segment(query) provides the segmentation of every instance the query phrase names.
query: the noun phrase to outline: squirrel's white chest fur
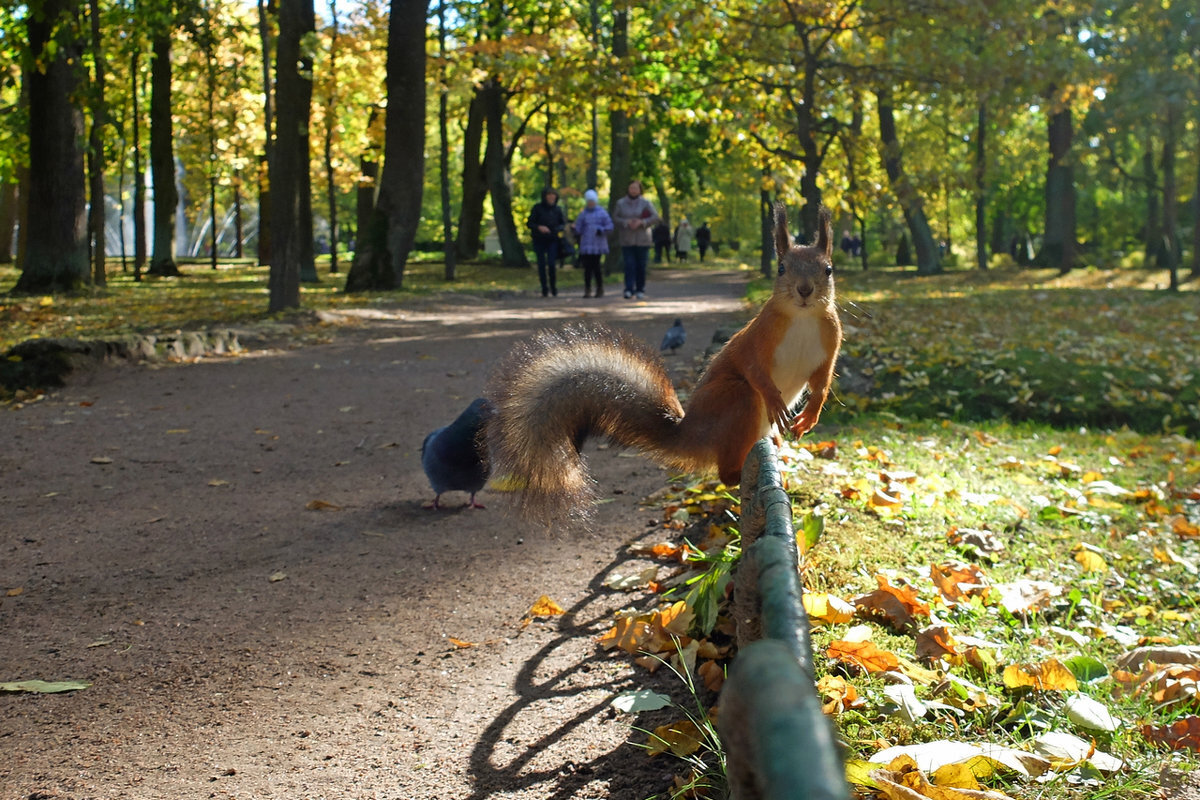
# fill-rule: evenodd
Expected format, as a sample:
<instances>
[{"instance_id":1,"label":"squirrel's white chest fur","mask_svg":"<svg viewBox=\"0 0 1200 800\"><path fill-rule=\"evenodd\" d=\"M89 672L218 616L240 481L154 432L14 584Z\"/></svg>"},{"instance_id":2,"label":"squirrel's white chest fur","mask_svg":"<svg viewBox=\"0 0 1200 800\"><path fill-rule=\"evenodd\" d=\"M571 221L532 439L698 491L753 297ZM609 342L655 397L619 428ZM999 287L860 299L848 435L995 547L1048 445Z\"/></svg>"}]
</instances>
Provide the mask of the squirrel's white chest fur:
<instances>
[{"instance_id":1,"label":"squirrel's white chest fur","mask_svg":"<svg viewBox=\"0 0 1200 800\"><path fill-rule=\"evenodd\" d=\"M796 402L814 371L827 357L822 339L820 320L816 315L796 314L792 318L784 336L775 352L771 370L772 379L790 408Z\"/></svg>"}]
</instances>

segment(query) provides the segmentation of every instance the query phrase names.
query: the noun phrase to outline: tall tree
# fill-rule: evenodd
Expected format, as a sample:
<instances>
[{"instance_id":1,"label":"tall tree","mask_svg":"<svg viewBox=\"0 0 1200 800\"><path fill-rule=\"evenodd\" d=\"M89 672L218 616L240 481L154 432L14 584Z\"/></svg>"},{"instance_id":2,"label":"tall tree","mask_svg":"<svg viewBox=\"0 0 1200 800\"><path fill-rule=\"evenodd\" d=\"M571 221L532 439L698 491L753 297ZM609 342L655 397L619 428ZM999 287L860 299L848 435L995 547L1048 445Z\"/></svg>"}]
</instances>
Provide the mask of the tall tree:
<instances>
[{"instance_id":1,"label":"tall tree","mask_svg":"<svg viewBox=\"0 0 1200 800\"><path fill-rule=\"evenodd\" d=\"M345 287L347 292L402 288L405 265L414 241L420 218L423 189L425 123L425 52L427 0L392 0L388 31L388 49L386 73L387 103L383 169L376 201L368 229L358 231L358 248Z\"/></svg>"},{"instance_id":2,"label":"tall tree","mask_svg":"<svg viewBox=\"0 0 1200 800\"><path fill-rule=\"evenodd\" d=\"M131 84L131 129L134 189L133 200L134 266L134 282L142 281L142 272L146 265L147 255L145 192L146 178L142 160L140 93L140 67L141 43L135 41L131 58L130 78Z\"/></svg>"},{"instance_id":3,"label":"tall tree","mask_svg":"<svg viewBox=\"0 0 1200 800\"><path fill-rule=\"evenodd\" d=\"M618 200L625 194L632 179L632 139L628 111L621 101L612 101L609 108L610 144L609 178L610 182L609 213L613 215ZM610 54L614 63L621 64L629 58L628 30L629 26L629 9L628 0L613 0ZM617 269L620 258L619 248L613 247L606 261L605 271L610 274Z\"/></svg>"},{"instance_id":4,"label":"tall tree","mask_svg":"<svg viewBox=\"0 0 1200 800\"><path fill-rule=\"evenodd\" d=\"M302 50L305 37L315 32L315 16L313 0L279 0L279 30L276 47L277 133L269 168L272 249L269 282L269 311L300 307L299 286L306 256L311 260L311 249L306 253L306 234L303 230L306 180L309 169L308 128L312 94L312 57Z\"/></svg>"},{"instance_id":5,"label":"tall tree","mask_svg":"<svg viewBox=\"0 0 1200 800\"><path fill-rule=\"evenodd\" d=\"M333 154L334 135L337 127L338 89L337 63L339 30L336 0L330 0L330 26L329 65L327 79L328 92L325 112L323 134L323 150L324 162L327 179L326 195L329 227L330 271L334 275L339 272L338 259L338 218L337 187Z\"/></svg>"},{"instance_id":6,"label":"tall tree","mask_svg":"<svg viewBox=\"0 0 1200 800\"><path fill-rule=\"evenodd\" d=\"M468 106L466 123L463 132L462 157L462 196L459 215L456 245L456 254L459 259L468 260L475 258L482 247L482 225L484 205L487 195L487 188L481 156L484 127L484 109L482 97L482 87L476 87Z\"/></svg>"},{"instance_id":7,"label":"tall tree","mask_svg":"<svg viewBox=\"0 0 1200 800\"><path fill-rule=\"evenodd\" d=\"M18 198L17 194L18 186L15 176L11 178L5 174L0 181L0 264L10 264L14 260L12 252L17 215Z\"/></svg>"},{"instance_id":8,"label":"tall tree","mask_svg":"<svg viewBox=\"0 0 1200 800\"><path fill-rule=\"evenodd\" d=\"M271 264L272 240L271 230L270 167L274 149L274 88L270 76L271 57L274 51L270 14L274 9L276 0L256 0L260 39L263 95L263 123L265 136L262 155L259 160L259 227L257 241L257 255L260 266Z\"/></svg>"},{"instance_id":9,"label":"tall tree","mask_svg":"<svg viewBox=\"0 0 1200 800\"><path fill-rule=\"evenodd\" d=\"M940 253L933 239L922 199L906 175L903 167L901 146L897 134L891 89L882 89L876 92L884 164L889 181L900 205L917 254L917 274L936 274L941 272Z\"/></svg>"},{"instance_id":10,"label":"tall tree","mask_svg":"<svg viewBox=\"0 0 1200 800\"><path fill-rule=\"evenodd\" d=\"M456 278L456 244L453 236L449 165L450 148L448 126L448 118L449 88L447 84L446 49L446 0L440 0L438 10L439 104L438 118L439 130L439 183L442 215L444 264L444 277L448 282Z\"/></svg>"},{"instance_id":11,"label":"tall tree","mask_svg":"<svg viewBox=\"0 0 1200 800\"><path fill-rule=\"evenodd\" d=\"M175 170L172 98L172 76L171 51L175 28L172 18L173 11L168 3L162 18L158 19L152 43L150 126L150 163L154 193L153 228L153 244L149 274L165 276L180 275L176 261L176 211L179 201Z\"/></svg>"},{"instance_id":12,"label":"tall tree","mask_svg":"<svg viewBox=\"0 0 1200 800\"><path fill-rule=\"evenodd\" d=\"M1073 267L1077 248L1076 231L1076 195L1072 152L1073 126L1071 107L1060 100L1049 110L1047 127L1049 156L1045 185L1045 221L1042 247L1035 261L1042 266L1054 267L1064 274Z\"/></svg>"},{"instance_id":13,"label":"tall tree","mask_svg":"<svg viewBox=\"0 0 1200 800\"><path fill-rule=\"evenodd\" d=\"M30 4L27 22L29 65L38 67L24 70L28 83L30 172L27 215L22 226L29 233L21 264L22 272L13 291L17 293L39 293L77 290L89 281L89 266L85 209L84 138L83 113L75 101L80 89L77 65L82 63L83 44L78 37L79 0L42 0Z\"/></svg>"},{"instance_id":14,"label":"tall tree","mask_svg":"<svg viewBox=\"0 0 1200 800\"><path fill-rule=\"evenodd\" d=\"M99 0L89 0L88 11L90 25L93 68L91 92L92 119L87 156L87 165L89 176L89 206L88 223L92 260L92 283L97 286L106 286L105 195L105 163L104 132L109 119L105 94L106 70L101 31Z\"/></svg>"}]
</instances>

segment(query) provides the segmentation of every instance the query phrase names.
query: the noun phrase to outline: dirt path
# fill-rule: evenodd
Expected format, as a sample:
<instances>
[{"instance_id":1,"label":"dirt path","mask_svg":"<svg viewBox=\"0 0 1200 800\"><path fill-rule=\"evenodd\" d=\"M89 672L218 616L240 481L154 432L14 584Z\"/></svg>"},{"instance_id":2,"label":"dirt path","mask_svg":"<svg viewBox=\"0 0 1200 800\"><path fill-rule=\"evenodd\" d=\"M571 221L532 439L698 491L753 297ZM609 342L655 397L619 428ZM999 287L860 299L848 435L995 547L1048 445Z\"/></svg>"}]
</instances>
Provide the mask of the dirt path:
<instances>
[{"instance_id":1,"label":"dirt path","mask_svg":"<svg viewBox=\"0 0 1200 800\"><path fill-rule=\"evenodd\" d=\"M0 695L0 798L642 798L662 790L678 765L644 758L630 744L629 719L614 715L608 701L635 679L625 659L601 653L593 641L627 597L601 587L605 575L628 556L626 542L650 534L654 512L639 508L637 500L665 483L663 470L612 450L589 450L604 502L594 532L547 536L496 510L433 513L420 506L432 496L418 463L420 441L481 392L491 362L535 328L585 316L614 322L656 343L676 315L685 318L690 342L667 363L684 376L719 324L738 312L745 275L655 274L649 301L517 298L426 303L411 309L359 314L352 324L335 328L329 344L163 368L111 368L82 375L44 401L0 415L0 680L77 678L94 682L90 689L64 695ZM568 609L567 616L521 628L524 611L544 592ZM447 636L482 644L457 650ZM342 510L306 510L317 499ZM682 702L683 686L663 685Z\"/></svg>"}]
</instances>

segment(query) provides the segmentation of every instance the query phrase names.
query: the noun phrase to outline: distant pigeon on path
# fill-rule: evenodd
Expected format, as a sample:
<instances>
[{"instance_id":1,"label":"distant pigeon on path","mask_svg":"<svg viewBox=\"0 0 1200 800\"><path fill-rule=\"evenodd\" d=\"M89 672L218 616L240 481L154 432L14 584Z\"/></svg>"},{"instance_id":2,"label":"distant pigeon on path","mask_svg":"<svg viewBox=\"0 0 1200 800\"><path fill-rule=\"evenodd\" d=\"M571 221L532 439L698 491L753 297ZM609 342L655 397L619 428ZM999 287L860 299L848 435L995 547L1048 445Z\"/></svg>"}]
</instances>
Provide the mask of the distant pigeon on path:
<instances>
[{"instance_id":1,"label":"distant pigeon on path","mask_svg":"<svg viewBox=\"0 0 1200 800\"><path fill-rule=\"evenodd\" d=\"M686 333L680 318L676 318L672 327L668 330L664 336L660 350L664 351L669 349L672 354L680 347L684 345L686 341Z\"/></svg>"},{"instance_id":2,"label":"distant pigeon on path","mask_svg":"<svg viewBox=\"0 0 1200 800\"><path fill-rule=\"evenodd\" d=\"M480 432L492 410L491 404L484 398L477 398L451 423L432 432L425 438L421 450L422 466L435 492L432 509L441 509L440 496L447 491L463 491L471 493L467 508L485 508L475 500L475 495L486 483L490 471L480 447L481 441Z\"/></svg>"}]
</instances>

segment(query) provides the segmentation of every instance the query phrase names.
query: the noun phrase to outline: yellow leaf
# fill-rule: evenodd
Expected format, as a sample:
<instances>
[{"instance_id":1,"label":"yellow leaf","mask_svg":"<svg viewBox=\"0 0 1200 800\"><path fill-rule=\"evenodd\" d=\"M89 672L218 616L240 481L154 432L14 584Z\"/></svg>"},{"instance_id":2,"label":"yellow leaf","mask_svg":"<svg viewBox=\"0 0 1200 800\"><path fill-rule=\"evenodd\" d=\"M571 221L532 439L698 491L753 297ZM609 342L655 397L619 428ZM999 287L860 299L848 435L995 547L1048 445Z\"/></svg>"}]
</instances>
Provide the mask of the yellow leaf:
<instances>
[{"instance_id":1,"label":"yellow leaf","mask_svg":"<svg viewBox=\"0 0 1200 800\"><path fill-rule=\"evenodd\" d=\"M703 737L695 723L689 719L656 728L649 738L648 747L648 753L652 756L660 754L668 750L677 757L685 757L699 750Z\"/></svg>"},{"instance_id":2,"label":"yellow leaf","mask_svg":"<svg viewBox=\"0 0 1200 800\"><path fill-rule=\"evenodd\" d=\"M933 783L939 786L976 790L981 788L979 783L969 763L945 764L935 770L930 777Z\"/></svg>"},{"instance_id":3,"label":"yellow leaf","mask_svg":"<svg viewBox=\"0 0 1200 800\"><path fill-rule=\"evenodd\" d=\"M1080 479L1082 483L1091 483L1095 481L1103 480L1104 478L1103 474L1097 471L1092 470L1084 473Z\"/></svg>"},{"instance_id":4,"label":"yellow leaf","mask_svg":"<svg viewBox=\"0 0 1200 800\"><path fill-rule=\"evenodd\" d=\"M539 617L561 615L565 613L564 609L547 595L544 594L536 600L527 613L528 617Z\"/></svg>"},{"instance_id":5,"label":"yellow leaf","mask_svg":"<svg viewBox=\"0 0 1200 800\"><path fill-rule=\"evenodd\" d=\"M165 432L168 434L185 434L191 432L186 428L177 428L175 429L170 429Z\"/></svg>"},{"instance_id":6,"label":"yellow leaf","mask_svg":"<svg viewBox=\"0 0 1200 800\"><path fill-rule=\"evenodd\" d=\"M1078 691L1078 682L1069 669L1055 659L1049 659L1041 664L1031 665L1023 665L1011 664L1004 668L1003 683L1008 688L1031 687L1038 690Z\"/></svg>"},{"instance_id":7,"label":"yellow leaf","mask_svg":"<svg viewBox=\"0 0 1200 800\"><path fill-rule=\"evenodd\" d=\"M6 591L6 597L16 597L22 595L24 590L23 587L17 587L15 588L11 588Z\"/></svg>"},{"instance_id":8,"label":"yellow leaf","mask_svg":"<svg viewBox=\"0 0 1200 800\"><path fill-rule=\"evenodd\" d=\"M804 608L810 618L829 624L840 624L850 622L854 614L854 607L839 597L825 593L804 592L802 599Z\"/></svg>"},{"instance_id":9,"label":"yellow leaf","mask_svg":"<svg viewBox=\"0 0 1200 800\"><path fill-rule=\"evenodd\" d=\"M225 480L221 479L212 479L208 482L208 486L213 487L217 487L228 486L229 482Z\"/></svg>"},{"instance_id":10,"label":"yellow leaf","mask_svg":"<svg viewBox=\"0 0 1200 800\"><path fill-rule=\"evenodd\" d=\"M342 507L319 499L315 499L308 502L305 507L309 510L326 510L337 511L342 509Z\"/></svg>"},{"instance_id":11,"label":"yellow leaf","mask_svg":"<svg viewBox=\"0 0 1200 800\"><path fill-rule=\"evenodd\" d=\"M644 650L643 644L650 635L649 617L625 617L618 619L614 627L599 638L599 645L605 649L611 649L617 647L631 654Z\"/></svg>"},{"instance_id":12,"label":"yellow leaf","mask_svg":"<svg viewBox=\"0 0 1200 800\"><path fill-rule=\"evenodd\" d=\"M1085 573L1104 572L1108 569L1108 565L1103 557L1089 549L1082 548L1076 552L1074 557L1077 562L1081 564Z\"/></svg>"},{"instance_id":13,"label":"yellow leaf","mask_svg":"<svg viewBox=\"0 0 1200 800\"><path fill-rule=\"evenodd\" d=\"M447 637L450 642L457 648L461 649L466 648L475 647L476 643L471 642L452 637Z\"/></svg>"}]
</instances>

